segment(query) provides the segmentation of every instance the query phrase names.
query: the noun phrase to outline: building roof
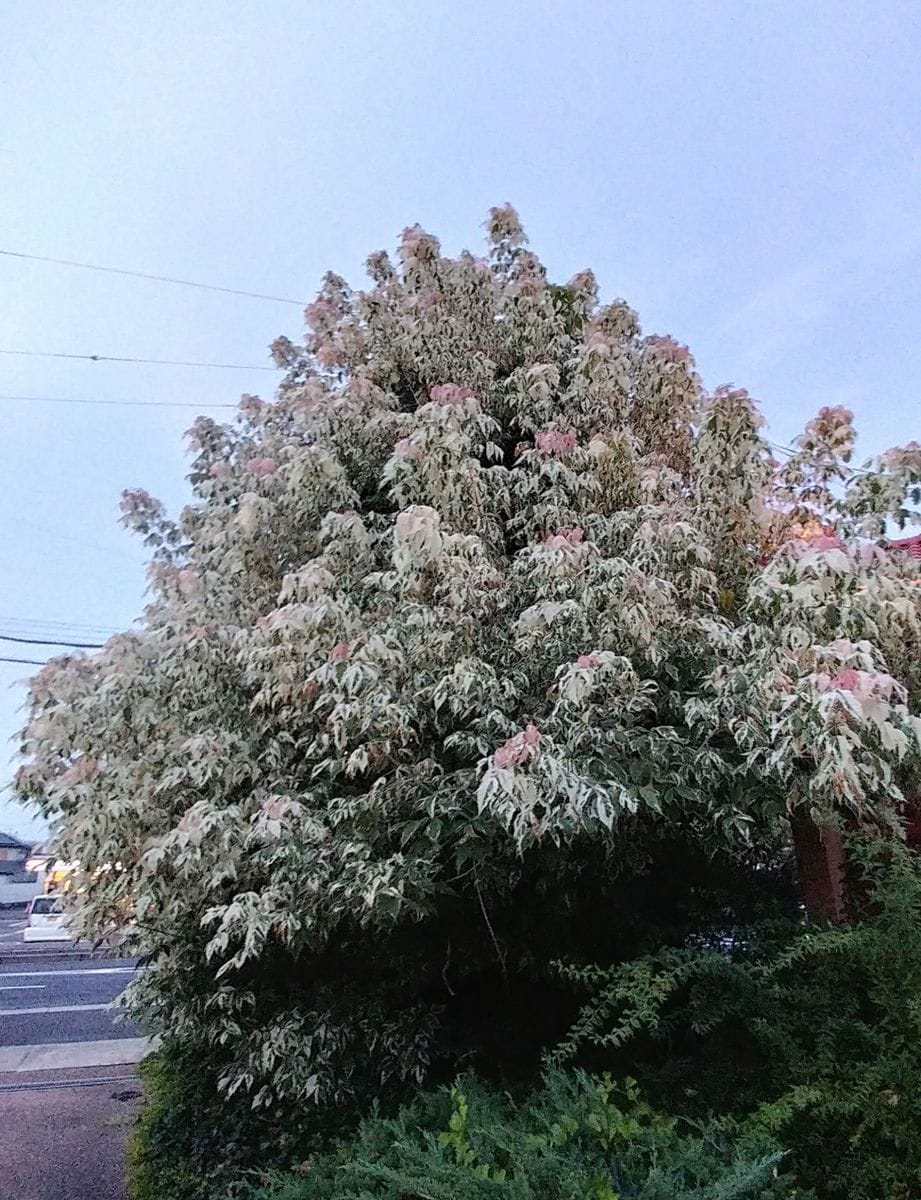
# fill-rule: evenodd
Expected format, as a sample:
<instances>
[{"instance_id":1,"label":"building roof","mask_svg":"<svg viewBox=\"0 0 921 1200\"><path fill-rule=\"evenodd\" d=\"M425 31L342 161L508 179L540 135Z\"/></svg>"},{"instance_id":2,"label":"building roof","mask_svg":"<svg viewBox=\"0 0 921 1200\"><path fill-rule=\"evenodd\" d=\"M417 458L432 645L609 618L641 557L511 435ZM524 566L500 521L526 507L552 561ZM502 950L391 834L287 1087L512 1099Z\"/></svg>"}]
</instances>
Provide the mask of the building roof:
<instances>
[{"instance_id":1,"label":"building roof","mask_svg":"<svg viewBox=\"0 0 921 1200\"><path fill-rule=\"evenodd\" d=\"M892 541L888 544L890 549L899 549L904 551L915 558L921 559L921 532L911 537L903 539Z\"/></svg>"},{"instance_id":2,"label":"building roof","mask_svg":"<svg viewBox=\"0 0 921 1200\"><path fill-rule=\"evenodd\" d=\"M28 852L31 848L31 844L24 842L17 838L9 834L0 831L0 847L9 848L18 848Z\"/></svg>"}]
</instances>

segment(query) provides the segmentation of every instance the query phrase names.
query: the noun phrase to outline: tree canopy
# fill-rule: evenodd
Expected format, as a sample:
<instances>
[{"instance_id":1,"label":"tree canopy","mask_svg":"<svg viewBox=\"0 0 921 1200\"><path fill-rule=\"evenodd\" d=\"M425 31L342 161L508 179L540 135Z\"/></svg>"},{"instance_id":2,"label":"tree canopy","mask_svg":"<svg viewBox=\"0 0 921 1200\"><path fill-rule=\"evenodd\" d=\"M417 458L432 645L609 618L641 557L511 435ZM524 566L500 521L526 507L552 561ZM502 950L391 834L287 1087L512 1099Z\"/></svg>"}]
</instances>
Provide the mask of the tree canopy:
<instances>
[{"instance_id":1,"label":"tree canopy","mask_svg":"<svg viewBox=\"0 0 921 1200\"><path fill-rule=\"evenodd\" d=\"M787 812L850 810L861 819L897 829L905 786L921 752L921 563L880 545L886 531L909 520L921 477L921 450L915 442L855 469L852 415L841 407L821 409L788 455L776 457L750 395L733 385L706 392L687 348L669 337L646 335L626 302L601 303L591 271L555 286L528 245L513 208L489 213L487 258L444 256L437 240L417 226L404 230L395 261L382 252L368 259L370 287L356 292L331 273L307 311L303 345L279 337L272 351L285 376L273 401L245 396L233 425L201 417L190 430L192 499L175 521L144 491L124 494L124 517L150 547L150 602L138 627L111 639L99 653L55 659L34 678L17 787L53 821L64 856L81 864L77 919L95 936L116 936L150 964L133 993L147 1024L179 1047L208 1047L226 1091L248 1095L257 1107L308 1099L327 1106L465 1061L474 1049L526 1062L547 1031L512 1037L533 1019L554 1028L558 1013L528 1001L557 958L609 961L641 944L653 911L663 928L725 919L724 881L741 871L766 895L784 854Z\"/></svg>"}]
</instances>

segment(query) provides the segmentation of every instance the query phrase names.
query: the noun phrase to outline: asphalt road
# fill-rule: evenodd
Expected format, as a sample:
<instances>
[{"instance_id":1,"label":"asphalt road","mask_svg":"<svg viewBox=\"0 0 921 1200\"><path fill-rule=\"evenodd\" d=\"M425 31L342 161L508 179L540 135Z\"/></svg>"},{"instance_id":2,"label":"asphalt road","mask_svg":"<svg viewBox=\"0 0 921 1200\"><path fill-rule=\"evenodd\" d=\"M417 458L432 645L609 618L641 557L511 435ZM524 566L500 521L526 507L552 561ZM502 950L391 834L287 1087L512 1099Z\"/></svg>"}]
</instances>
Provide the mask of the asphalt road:
<instances>
[{"instance_id":1,"label":"asphalt road","mask_svg":"<svg viewBox=\"0 0 921 1200\"><path fill-rule=\"evenodd\" d=\"M24 911L0 909L0 1057L9 1064L0 1075L0 1200L125 1200L124 1143L136 1117L141 1085L135 1074L136 1044L122 1040L139 1036L131 1024L116 1021L111 1005L132 978L135 968L133 961L91 958L65 943L23 944ZM28 1062L41 1063L41 1069L29 1068Z\"/></svg>"},{"instance_id":2,"label":"asphalt road","mask_svg":"<svg viewBox=\"0 0 921 1200\"><path fill-rule=\"evenodd\" d=\"M39 946L22 947L21 932L25 922L21 911L0 910L0 1046L20 1046L53 1043L67 1043L139 1037L137 1029L128 1022L116 1021L112 1003L128 984L135 972L132 960L105 960L68 956L67 949L51 943Z\"/></svg>"}]
</instances>

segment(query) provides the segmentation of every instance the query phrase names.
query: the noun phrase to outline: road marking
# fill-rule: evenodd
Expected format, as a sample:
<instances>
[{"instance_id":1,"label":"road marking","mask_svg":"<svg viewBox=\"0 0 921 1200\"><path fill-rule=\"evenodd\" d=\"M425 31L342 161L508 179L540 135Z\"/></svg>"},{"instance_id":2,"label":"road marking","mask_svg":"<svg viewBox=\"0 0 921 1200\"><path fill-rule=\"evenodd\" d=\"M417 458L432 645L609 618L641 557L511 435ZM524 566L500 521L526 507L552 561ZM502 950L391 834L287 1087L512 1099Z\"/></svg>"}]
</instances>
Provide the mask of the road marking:
<instances>
[{"instance_id":1,"label":"road marking","mask_svg":"<svg viewBox=\"0 0 921 1200\"><path fill-rule=\"evenodd\" d=\"M98 1004L69 1005L50 1007L7 1009L0 1008L0 1017L9 1016L42 1015L53 1013L100 1011L111 1009L111 1003L102 1003Z\"/></svg>"},{"instance_id":2,"label":"road marking","mask_svg":"<svg viewBox=\"0 0 921 1200\"><path fill-rule=\"evenodd\" d=\"M45 990L47 985L4 985L0 987L0 991L25 990Z\"/></svg>"},{"instance_id":3,"label":"road marking","mask_svg":"<svg viewBox=\"0 0 921 1200\"><path fill-rule=\"evenodd\" d=\"M133 974L138 969L134 967L123 967L119 968L105 968L69 970L45 970L10 972L0 972L0 978L5 979L13 978L40 977L56 977L65 976L70 977Z\"/></svg>"}]
</instances>

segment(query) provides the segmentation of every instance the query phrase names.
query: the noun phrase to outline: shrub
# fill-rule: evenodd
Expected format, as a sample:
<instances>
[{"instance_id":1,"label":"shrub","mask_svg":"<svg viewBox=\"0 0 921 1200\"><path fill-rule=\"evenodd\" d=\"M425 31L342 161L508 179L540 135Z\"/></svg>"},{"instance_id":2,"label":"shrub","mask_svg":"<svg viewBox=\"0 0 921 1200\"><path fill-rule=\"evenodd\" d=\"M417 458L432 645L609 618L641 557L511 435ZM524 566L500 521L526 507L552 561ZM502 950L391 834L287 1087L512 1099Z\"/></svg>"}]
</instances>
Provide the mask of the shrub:
<instances>
[{"instance_id":1,"label":"shrub","mask_svg":"<svg viewBox=\"0 0 921 1200\"><path fill-rule=\"evenodd\" d=\"M240 1098L227 1098L218 1092L215 1073L206 1062L185 1058L170 1050L160 1050L142 1063L140 1069L144 1084L144 1102L128 1148L128 1189L132 1200L227 1200L248 1194L247 1180L255 1168L295 1159L304 1148L303 1121L293 1112L283 1125L255 1112Z\"/></svg>"},{"instance_id":2,"label":"shrub","mask_svg":"<svg viewBox=\"0 0 921 1200\"><path fill-rule=\"evenodd\" d=\"M769 1137L748 1136L744 1151L732 1144L739 1133L728 1123L692 1123L664 1116L644 1102L631 1080L619 1086L610 1079L553 1072L538 1091L519 1103L469 1077L460 1079L452 1089L420 1097L395 1117L366 1119L356 1135L303 1164L301 1171L276 1180L261 1196L263 1200L516 1200L745 1200L808 1199L781 1174L782 1157Z\"/></svg>"},{"instance_id":3,"label":"shrub","mask_svg":"<svg viewBox=\"0 0 921 1200\"><path fill-rule=\"evenodd\" d=\"M731 948L666 950L622 967L569 971L593 993L571 1035L555 1054L559 1062L581 1054L595 1061L628 1049L643 1060L644 1079L661 1101L689 1110L751 1111L754 1124L772 1132L790 1149L789 1169L803 1186L812 1186L823 1200L908 1200L921 1195L921 907L921 868L918 856L897 845L865 843L852 846L852 855L866 871L866 911L863 919L851 927L818 929L776 925L745 931Z\"/></svg>"}]
</instances>

